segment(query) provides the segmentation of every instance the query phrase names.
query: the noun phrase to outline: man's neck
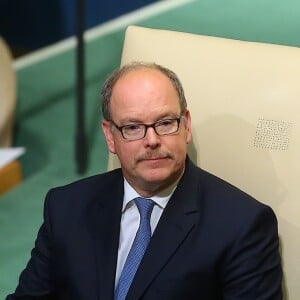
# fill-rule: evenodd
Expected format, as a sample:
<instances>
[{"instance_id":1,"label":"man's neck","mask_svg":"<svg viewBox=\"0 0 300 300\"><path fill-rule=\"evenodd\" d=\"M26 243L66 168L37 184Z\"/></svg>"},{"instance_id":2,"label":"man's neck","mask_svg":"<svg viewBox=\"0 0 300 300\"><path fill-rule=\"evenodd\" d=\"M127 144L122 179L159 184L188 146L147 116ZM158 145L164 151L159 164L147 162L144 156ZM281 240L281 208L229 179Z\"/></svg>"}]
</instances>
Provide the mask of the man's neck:
<instances>
[{"instance_id":1,"label":"man's neck","mask_svg":"<svg viewBox=\"0 0 300 300\"><path fill-rule=\"evenodd\" d=\"M140 185L132 184L132 182L126 178L124 178L128 183L139 195L143 197L148 198L155 196L159 196L164 197L169 195L173 192L181 178L184 172L184 169L177 178L171 182L167 182L163 185L164 184L158 183L159 184L152 183L148 185Z\"/></svg>"}]
</instances>

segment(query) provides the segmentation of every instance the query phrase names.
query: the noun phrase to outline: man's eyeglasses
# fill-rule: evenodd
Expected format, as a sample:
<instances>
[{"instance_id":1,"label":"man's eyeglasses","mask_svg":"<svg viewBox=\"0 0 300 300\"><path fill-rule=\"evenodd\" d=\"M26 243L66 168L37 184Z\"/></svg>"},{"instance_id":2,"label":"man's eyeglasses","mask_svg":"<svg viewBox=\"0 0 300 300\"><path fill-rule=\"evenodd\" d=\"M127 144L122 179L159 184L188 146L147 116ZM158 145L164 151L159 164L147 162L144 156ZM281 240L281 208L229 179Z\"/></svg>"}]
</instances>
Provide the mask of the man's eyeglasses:
<instances>
[{"instance_id":1,"label":"man's eyeglasses","mask_svg":"<svg viewBox=\"0 0 300 300\"><path fill-rule=\"evenodd\" d=\"M182 116L175 118L165 119L159 120L151 124L143 124L135 123L127 125L121 126L116 125L113 121L111 121L114 126L120 131L123 138L132 141L142 139L146 136L147 129L151 127L152 128L154 129L155 133L159 136L170 135L178 132L180 123Z\"/></svg>"}]
</instances>

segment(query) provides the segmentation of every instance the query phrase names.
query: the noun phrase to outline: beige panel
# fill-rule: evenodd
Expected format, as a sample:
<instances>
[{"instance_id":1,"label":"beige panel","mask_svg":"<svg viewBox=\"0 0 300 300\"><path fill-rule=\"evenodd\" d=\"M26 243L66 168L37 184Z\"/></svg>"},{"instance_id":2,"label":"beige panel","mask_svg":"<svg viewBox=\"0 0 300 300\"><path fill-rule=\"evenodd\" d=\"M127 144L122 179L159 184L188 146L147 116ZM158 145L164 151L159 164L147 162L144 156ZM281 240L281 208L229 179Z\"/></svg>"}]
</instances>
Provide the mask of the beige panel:
<instances>
[{"instance_id":1,"label":"beige panel","mask_svg":"<svg viewBox=\"0 0 300 300\"><path fill-rule=\"evenodd\" d=\"M126 32L122 60L122 64L134 61L142 61L155 62L169 67L178 74L184 86L193 124L193 143L189 149L190 156L201 167L234 184L260 200L272 206L278 217L285 276L286 299L299 299L300 293L300 216L299 184L300 160L300 48L240 41L175 32L130 26ZM114 168L119 165L115 156L110 155L108 169Z\"/></svg>"},{"instance_id":2,"label":"beige panel","mask_svg":"<svg viewBox=\"0 0 300 300\"><path fill-rule=\"evenodd\" d=\"M0 36L0 147L6 147L11 146L12 138L12 130L15 108L16 97L15 74L12 65L12 58L8 49L8 47L2 38Z\"/></svg>"}]
</instances>

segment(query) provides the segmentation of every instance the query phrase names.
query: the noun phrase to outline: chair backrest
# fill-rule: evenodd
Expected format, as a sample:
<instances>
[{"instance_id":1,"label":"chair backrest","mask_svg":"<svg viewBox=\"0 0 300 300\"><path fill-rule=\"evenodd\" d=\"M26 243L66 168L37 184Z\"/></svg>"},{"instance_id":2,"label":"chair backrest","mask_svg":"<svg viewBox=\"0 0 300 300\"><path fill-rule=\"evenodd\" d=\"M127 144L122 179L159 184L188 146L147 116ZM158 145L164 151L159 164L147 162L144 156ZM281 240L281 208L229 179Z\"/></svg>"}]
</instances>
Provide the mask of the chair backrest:
<instances>
[{"instance_id":1,"label":"chair backrest","mask_svg":"<svg viewBox=\"0 0 300 300\"><path fill-rule=\"evenodd\" d=\"M16 101L16 86L15 71L14 73L12 58L8 47L4 40L0 37L0 147L7 147L11 146L12 140L12 130L14 118L15 109Z\"/></svg>"},{"instance_id":2,"label":"chair backrest","mask_svg":"<svg viewBox=\"0 0 300 300\"><path fill-rule=\"evenodd\" d=\"M193 143L189 149L190 157L201 167L230 182L273 208L278 218L284 270L284 281L285 299L298 299L300 292L300 212L299 190L300 156L300 48L233 40L186 33L130 26L126 32L121 64L137 61L155 62L171 68L178 74L183 84L192 118ZM108 170L119 166L118 159L113 155L109 155Z\"/></svg>"}]
</instances>

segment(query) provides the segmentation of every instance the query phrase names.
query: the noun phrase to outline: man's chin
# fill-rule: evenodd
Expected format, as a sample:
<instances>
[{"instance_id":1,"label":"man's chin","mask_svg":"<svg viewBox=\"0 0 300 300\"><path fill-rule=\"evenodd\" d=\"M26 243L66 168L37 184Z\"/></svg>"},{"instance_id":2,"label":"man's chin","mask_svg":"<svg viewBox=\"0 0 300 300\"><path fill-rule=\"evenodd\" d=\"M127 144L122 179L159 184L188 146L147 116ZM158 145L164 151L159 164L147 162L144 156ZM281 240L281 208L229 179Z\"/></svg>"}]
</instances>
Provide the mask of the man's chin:
<instances>
[{"instance_id":1,"label":"man's chin","mask_svg":"<svg viewBox=\"0 0 300 300\"><path fill-rule=\"evenodd\" d=\"M165 168L156 168L146 171L144 171L142 175L141 173L141 179L142 177L144 181L150 184L152 183L154 184L158 184L163 183L169 180L171 175L169 171L164 169Z\"/></svg>"}]
</instances>

